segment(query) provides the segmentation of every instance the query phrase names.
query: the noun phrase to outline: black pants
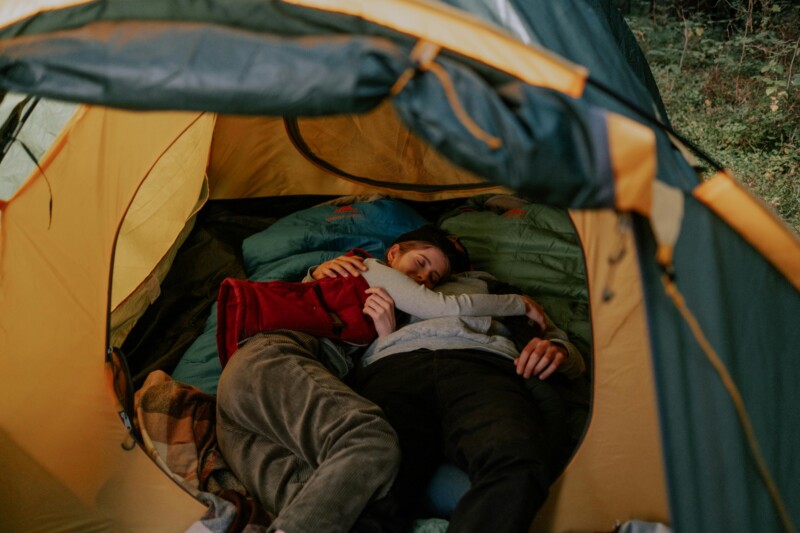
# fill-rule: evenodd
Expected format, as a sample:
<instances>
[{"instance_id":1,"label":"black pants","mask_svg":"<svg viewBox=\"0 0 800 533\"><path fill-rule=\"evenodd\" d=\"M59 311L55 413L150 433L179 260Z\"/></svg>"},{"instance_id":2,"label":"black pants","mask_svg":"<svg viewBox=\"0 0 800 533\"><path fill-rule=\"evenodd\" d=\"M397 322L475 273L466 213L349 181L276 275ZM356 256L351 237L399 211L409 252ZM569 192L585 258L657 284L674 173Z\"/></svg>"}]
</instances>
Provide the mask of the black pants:
<instances>
[{"instance_id":1,"label":"black pants","mask_svg":"<svg viewBox=\"0 0 800 533\"><path fill-rule=\"evenodd\" d=\"M403 461L394 488L408 516L414 518L414 509L436 467L446 458L468 473L472 486L461 500L450 518L450 531L461 532L479 531L526 532L546 497L548 490L560 467L560 430L552 431L545 422L546 416L525 386L523 378L516 375L512 362L485 352L459 350L419 351L389 356L361 370L356 388L361 394L379 405L398 434Z\"/></svg>"}]
</instances>

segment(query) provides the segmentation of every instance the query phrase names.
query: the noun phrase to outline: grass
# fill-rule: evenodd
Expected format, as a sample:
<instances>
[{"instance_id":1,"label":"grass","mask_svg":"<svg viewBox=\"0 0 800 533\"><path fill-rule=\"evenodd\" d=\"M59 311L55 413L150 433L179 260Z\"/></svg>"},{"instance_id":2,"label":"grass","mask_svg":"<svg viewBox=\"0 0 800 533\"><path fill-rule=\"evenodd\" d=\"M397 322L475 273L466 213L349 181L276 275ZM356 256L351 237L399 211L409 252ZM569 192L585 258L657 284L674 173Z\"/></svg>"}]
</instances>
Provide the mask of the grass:
<instances>
[{"instance_id":1,"label":"grass","mask_svg":"<svg viewBox=\"0 0 800 533\"><path fill-rule=\"evenodd\" d=\"M759 11L738 11L736 17L716 20L699 12L688 14L677 9L657 4L654 12L650 11L648 2L626 18L647 58L657 82L674 128L701 147L716 160L731 170L734 177L746 186L800 235L800 51L800 6L793 6L791 2L761 2Z\"/></svg>"}]
</instances>

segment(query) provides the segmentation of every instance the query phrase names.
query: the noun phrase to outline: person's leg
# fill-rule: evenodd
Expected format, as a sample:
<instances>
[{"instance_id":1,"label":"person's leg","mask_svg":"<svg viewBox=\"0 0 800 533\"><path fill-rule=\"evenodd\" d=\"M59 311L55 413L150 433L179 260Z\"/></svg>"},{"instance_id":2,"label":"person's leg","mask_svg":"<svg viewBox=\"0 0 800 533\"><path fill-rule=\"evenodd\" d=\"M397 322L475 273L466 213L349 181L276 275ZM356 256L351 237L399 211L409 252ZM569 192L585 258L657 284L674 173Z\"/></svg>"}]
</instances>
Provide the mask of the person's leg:
<instances>
[{"instance_id":1,"label":"person's leg","mask_svg":"<svg viewBox=\"0 0 800 533\"><path fill-rule=\"evenodd\" d=\"M425 494L425 489L436 467L440 464L442 459L438 416L434 408L435 400L433 396L433 352L425 351L393 355L378 361L359 372L356 388L359 393L379 405L398 435L402 456L401 466L392 492L400 506L400 511L407 525L419 515Z\"/></svg>"},{"instance_id":2,"label":"person's leg","mask_svg":"<svg viewBox=\"0 0 800 533\"><path fill-rule=\"evenodd\" d=\"M368 502L385 496L394 478L399 461L399 451L395 434L376 406L353 392L314 358L320 347L315 338L301 333L282 331L255 337L240 348L226 366L220 379L217 401L217 434L221 451L234 472L244 484L276 518L271 527L295 533L348 531Z\"/></svg>"},{"instance_id":3,"label":"person's leg","mask_svg":"<svg viewBox=\"0 0 800 533\"><path fill-rule=\"evenodd\" d=\"M536 513L543 503L556 473L558 462L542 417L525 386L522 378L516 375L510 362L490 355L477 352L446 352L437 355L437 394L442 412L442 427L445 456L469 474L471 486L461 499L450 519L449 531L462 532L482 531L527 532Z\"/></svg>"}]
</instances>

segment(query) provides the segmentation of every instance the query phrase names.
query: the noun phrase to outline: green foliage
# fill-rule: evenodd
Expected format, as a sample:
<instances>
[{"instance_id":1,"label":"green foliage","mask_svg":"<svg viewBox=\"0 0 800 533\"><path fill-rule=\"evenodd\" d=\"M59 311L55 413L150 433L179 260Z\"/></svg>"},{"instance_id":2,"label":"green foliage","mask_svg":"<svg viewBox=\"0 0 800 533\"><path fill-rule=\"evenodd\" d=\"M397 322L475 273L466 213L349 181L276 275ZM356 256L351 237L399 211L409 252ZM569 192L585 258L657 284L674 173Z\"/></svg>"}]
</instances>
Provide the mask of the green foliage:
<instances>
[{"instance_id":1,"label":"green foliage","mask_svg":"<svg viewBox=\"0 0 800 533\"><path fill-rule=\"evenodd\" d=\"M685 0L672 2L639 2L628 21L652 69L674 127L731 170L736 177L767 204L796 231L800 232L800 7L791 1L765 0L730 0L725 4L727 17L722 17L717 6L721 4Z\"/></svg>"}]
</instances>

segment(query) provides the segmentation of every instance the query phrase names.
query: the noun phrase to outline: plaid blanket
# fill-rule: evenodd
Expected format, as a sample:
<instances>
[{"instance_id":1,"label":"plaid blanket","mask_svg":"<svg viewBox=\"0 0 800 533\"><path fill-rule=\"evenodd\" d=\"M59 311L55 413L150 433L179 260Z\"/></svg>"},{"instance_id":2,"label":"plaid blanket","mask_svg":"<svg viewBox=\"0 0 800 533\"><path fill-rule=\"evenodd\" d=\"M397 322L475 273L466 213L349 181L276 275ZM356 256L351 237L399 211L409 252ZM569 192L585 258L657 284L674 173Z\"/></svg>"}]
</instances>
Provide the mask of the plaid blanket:
<instances>
[{"instance_id":1,"label":"plaid blanket","mask_svg":"<svg viewBox=\"0 0 800 533\"><path fill-rule=\"evenodd\" d=\"M161 370L150 373L140 389L135 394L135 425L145 449L152 459L170 476L208 506L207 513L189 530L199 532L224 532L228 533L264 531L271 521L271 517L246 490L229 468L217 445L215 430L215 398L193 387L173 380Z\"/></svg>"}]
</instances>

